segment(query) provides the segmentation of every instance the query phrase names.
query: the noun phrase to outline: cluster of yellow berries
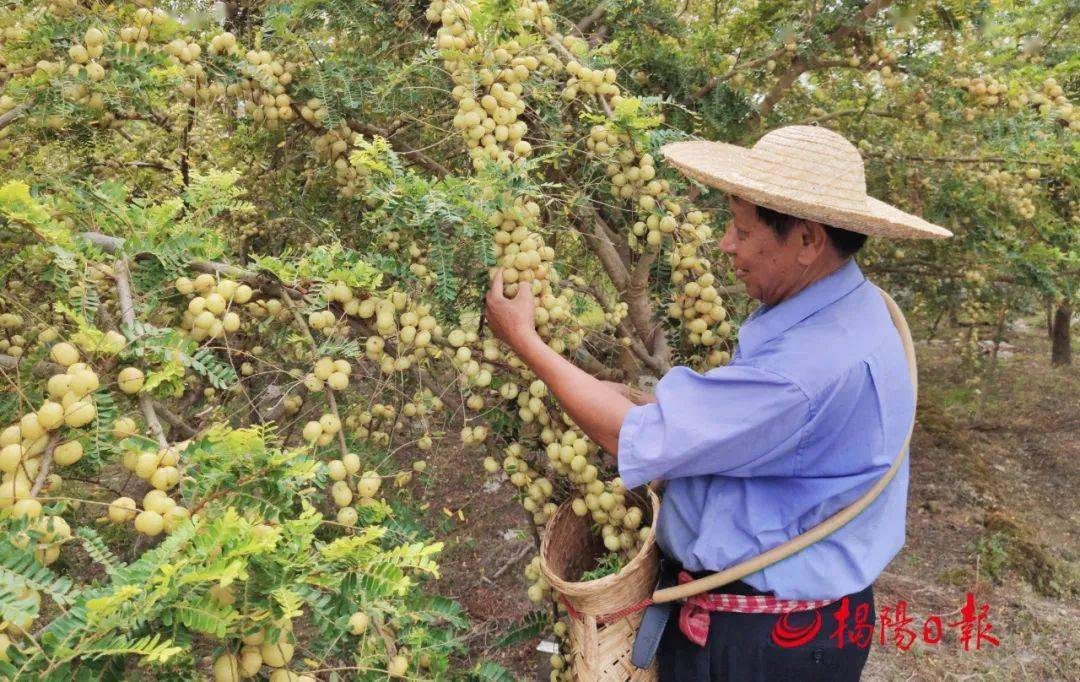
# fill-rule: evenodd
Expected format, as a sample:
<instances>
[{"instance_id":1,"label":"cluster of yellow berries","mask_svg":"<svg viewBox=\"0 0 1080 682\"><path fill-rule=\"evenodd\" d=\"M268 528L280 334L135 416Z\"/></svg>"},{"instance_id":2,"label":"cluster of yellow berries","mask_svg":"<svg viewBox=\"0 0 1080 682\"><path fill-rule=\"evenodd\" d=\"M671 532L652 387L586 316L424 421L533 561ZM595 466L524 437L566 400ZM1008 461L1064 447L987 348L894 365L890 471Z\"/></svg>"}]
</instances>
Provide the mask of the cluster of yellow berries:
<instances>
[{"instance_id":1,"label":"cluster of yellow berries","mask_svg":"<svg viewBox=\"0 0 1080 682\"><path fill-rule=\"evenodd\" d=\"M34 520L30 527L29 532L24 531L19 532L11 538L12 544L21 549L27 549L32 541L34 544L34 558L43 565L47 566L55 562L59 558L61 545L70 539L72 535L70 527L66 521L60 516L41 516L42 508L36 500L27 500L31 505L13 508L13 516L17 518L25 518ZM21 630L20 624L15 624L13 631ZM30 532L40 534L36 539L32 538ZM6 629L0 626L0 630Z\"/></svg>"},{"instance_id":2,"label":"cluster of yellow berries","mask_svg":"<svg viewBox=\"0 0 1080 682\"><path fill-rule=\"evenodd\" d=\"M535 556L526 566L523 571L524 577L530 584L527 591L529 599L535 603L539 603L545 599L550 593L551 589L550 585L540 570L539 556Z\"/></svg>"},{"instance_id":3,"label":"cluster of yellow berries","mask_svg":"<svg viewBox=\"0 0 1080 682\"><path fill-rule=\"evenodd\" d=\"M134 25L122 27L119 32L119 37L122 42L132 45L138 50L147 50L150 33L150 26L163 24L168 16L165 12L146 8L138 8L133 15Z\"/></svg>"},{"instance_id":4,"label":"cluster of yellow berries","mask_svg":"<svg viewBox=\"0 0 1080 682\"><path fill-rule=\"evenodd\" d=\"M239 83L230 84L226 89L227 95L245 98L245 109L256 122L265 124L270 129L277 128L280 122L287 122L296 119L296 114L291 97L286 93L286 86L291 83L297 66L290 62L284 62L274 57L268 50L250 50L246 52L243 70L248 76Z\"/></svg>"},{"instance_id":5,"label":"cluster of yellow berries","mask_svg":"<svg viewBox=\"0 0 1080 682\"><path fill-rule=\"evenodd\" d=\"M1039 194L1038 186L1034 184L1041 176L1041 172L1037 166L1030 166L1021 173L1016 173L999 169L994 169L985 173L977 172L977 176L984 182L987 187L1001 194L1017 214L1026 219L1033 219L1036 213L1036 208L1033 198Z\"/></svg>"},{"instance_id":6,"label":"cluster of yellow berries","mask_svg":"<svg viewBox=\"0 0 1080 682\"><path fill-rule=\"evenodd\" d=\"M103 80L105 76L105 69L97 60L103 53L105 34L97 28L89 28L84 35L84 44L74 43L67 52L72 63L68 70L70 75L76 75L85 68L87 79L94 83Z\"/></svg>"},{"instance_id":7,"label":"cluster of yellow berries","mask_svg":"<svg viewBox=\"0 0 1080 682\"><path fill-rule=\"evenodd\" d=\"M54 345L50 352L52 361L67 368L65 372L53 375L47 382L47 397L36 411L24 414L17 423L10 425L0 433L0 471L4 472L0 486L0 509L21 504L32 506L36 503L31 494L34 479L40 470L43 455L50 441L50 434L64 426L78 428L88 425L96 418L97 413L91 393L99 387L99 376L85 363L80 362L77 348L63 341ZM53 452L54 461L59 465L73 464L83 456L83 448L78 440L55 445ZM59 482L54 478L49 485Z\"/></svg>"},{"instance_id":8,"label":"cluster of yellow berries","mask_svg":"<svg viewBox=\"0 0 1080 682\"><path fill-rule=\"evenodd\" d=\"M24 320L21 315L14 313L4 313L0 315L0 327L3 331L4 336L0 340L0 352L5 353L17 358L23 355L28 340L21 334L16 331L21 329L24 325Z\"/></svg>"},{"instance_id":9,"label":"cluster of yellow berries","mask_svg":"<svg viewBox=\"0 0 1080 682\"><path fill-rule=\"evenodd\" d=\"M620 89L616 82L617 78L617 73L614 68L592 69L575 60L567 62L565 69L570 75L561 94L562 98L567 101L573 100L582 92L590 95L614 97L620 94Z\"/></svg>"},{"instance_id":10,"label":"cluster of yellow berries","mask_svg":"<svg viewBox=\"0 0 1080 682\"><path fill-rule=\"evenodd\" d=\"M732 331L714 283L710 262L699 253L712 234L705 212L695 210L684 213L681 205L670 198L670 187L667 181L655 179L654 158L648 153L639 155L633 150L629 136L607 124L596 124L591 130L586 144L597 156L610 158L606 171L611 181L610 189L614 197L633 202L637 210L645 214L644 220L637 220L632 227L631 245L638 245L637 239L644 236L647 247L659 248L667 237L672 243L666 257L671 268L671 282L684 288L667 310L670 316L681 321L691 343L707 348L706 362L713 367L726 363L730 357L727 352L714 347L726 341Z\"/></svg>"},{"instance_id":11,"label":"cluster of yellow berries","mask_svg":"<svg viewBox=\"0 0 1080 682\"><path fill-rule=\"evenodd\" d=\"M333 482L331 486L331 496L338 508L337 521L345 526L354 526L358 519L357 509L352 505L355 500L361 507L372 503L381 486L382 478L376 471L370 470L360 473L362 463L355 453L347 453L340 458L330 461L327 465L328 476Z\"/></svg>"},{"instance_id":12,"label":"cluster of yellow berries","mask_svg":"<svg viewBox=\"0 0 1080 682\"><path fill-rule=\"evenodd\" d=\"M475 29L470 25L473 3L467 2L435 0L429 7L427 17L433 23L441 23L435 42L444 55L444 65L456 84L452 93L459 106L452 125L464 136L474 166L478 168L490 161L505 165L532 155L532 146L524 137L529 127L519 118L525 113L524 88L531 75L543 65L555 69L561 66L556 58L546 50L539 49L539 56L532 54L515 38L488 52L480 46ZM524 2L518 10L518 20L524 23L550 24L549 8L546 2Z\"/></svg>"},{"instance_id":13,"label":"cluster of yellow berries","mask_svg":"<svg viewBox=\"0 0 1080 682\"><path fill-rule=\"evenodd\" d=\"M180 451L174 446L168 446L152 451L126 450L121 460L123 467L142 479L158 490L164 491L175 487L181 479L180 462Z\"/></svg>"},{"instance_id":14,"label":"cluster of yellow berries","mask_svg":"<svg viewBox=\"0 0 1080 682\"><path fill-rule=\"evenodd\" d=\"M256 677L264 664L270 668L269 679L273 682L315 682L315 677L296 673L286 667L293 659L295 651L293 640L293 625L291 620L286 618L276 621L274 625L278 632L276 641L270 641L268 629L260 628L242 637L242 646L238 654L228 653L222 654L215 659L212 666L215 682L238 682L243 679ZM219 590L217 599L225 604L236 598L224 590Z\"/></svg>"},{"instance_id":15,"label":"cluster of yellow berries","mask_svg":"<svg viewBox=\"0 0 1080 682\"><path fill-rule=\"evenodd\" d=\"M212 37L209 46L209 50L212 55L235 55L238 51L237 41L235 35L230 32L224 32Z\"/></svg>"},{"instance_id":16,"label":"cluster of yellow berries","mask_svg":"<svg viewBox=\"0 0 1080 682\"><path fill-rule=\"evenodd\" d=\"M325 446L331 443L342 427L340 420L335 414L328 413L323 415L317 420L312 420L307 422L303 428L302 435L305 440L319 446Z\"/></svg>"},{"instance_id":17,"label":"cluster of yellow berries","mask_svg":"<svg viewBox=\"0 0 1080 682\"><path fill-rule=\"evenodd\" d=\"M1057 83L1056 78L1050 77L1045 80L1041 90L1030 95L1030 101L1039 108L1040 113L1044 115L1053 115L1060 122L1068 127L1072 132L1080 132L1080 109L1076 109L1066 95L1061 85Z\"/></svg>"},{"instance_id":18,"label":"cluster of yellow berries","mask_svg":"<svg viewBox=\"0 0 1080 682\"><path fill-rule=\"evenodd\" d=\"M144 495L141 511L137 506L135 500L126 496L117 498L110 503L107 513L108 520L114 523L125 523L133 520L136 531L149 537L155 537L163 532L170 533L184 520L190 518L190 511L180 505L161 489L152 489Z\"/></svg>"},{"instance_id":19,"label":"cluster of yellow berries","mask_svg":"<svg viewBox=\"0 0 1080 682\"><path fill-rule=\"evenodd\" d=\"M544 526L557 510L557 506L550 499L554 491L553 484L538 471L532 467L524 457L525 449L521 444L514 442L505 448L501 467L509 477L511 483L523 493L522 506L532 514L534 523L538 526ZM498 472L500 465L494 458L487 457L484 464L485 469L492 473Z\"/></svg>"},{"instance_id":20,"label":"cluster of yellow berries","mask_svg":"<svg viewBox=\"0 0 1080 682\"><path fill-rule=\"evenodd\" d=\"M238 313L230 309L232 303L245 304L251 300L253 292L250 286L227 279L218 280L212 275L203 272L193 280L186 277L177 278L175 285L177 290L182 295L196 294L189 302L181 321L181 327L197 342L208 338L216 339L239 330L241 321Z\"/></svg>"},{"instance_id":21,"label":"cluster of yellow berries","mask_svg":"<svg viewBox=\"0 0 1080 682\"><path fill-rule=\"evenodd\" d=\"M360 301L356 307L356 315L363 319L373 321L375 330L365 341L365 355L370 360L378 362L382 372L386 374L408 370L416 362L420 362L430 356L437 356L439 351L434 344L442 340L443 329L432 315L430 305L418 303L402 291L392 291L387 298L373 296ZM396 357L387 351L387 342L390 338L396 341Z\"/></svg>"},{"instance_id":22,"label":"cluster of yellow berries","mask_svg":"<svg viewBox=\"0 0 1080 682\"><path fill-rule=\"evenodd\" d=\"M589 485L589 492L583 497L575 498L572 503L573 512L579 516L591 515L594 522L601 526L602 537L606 548L612 552L624 552L626 556L634 557L649 531L649 526L642 524L644 518L642 508L627 504L626 491L618 477L610 482L597 481Z\"/></svg>"},{"instance_id":23,"label":"cluster of yellow berries","mask_svg":"<svg viewBox=\"0 0 1080 682\"><path fill-rule=\"evenodd\" d=\"M348 387L349 379L352 369L350 364L347 360L339 358L322 357L317 360L312 372L305 376L304 381L305 386L312 392L321 392L326 386L335 391L343 391Z\"/></svg>"},{"instance_id":24,"label":"cluster of yellow berries","mask_svg":"<svg viewBox=\"0 0 1080 682\"><path fill-rule=\"evenodd\" d=\"M264 319L271 318L282 322L287 320L292 316L289 310L278 298L268 298L251 301L246 306L249 313L257 319Z\"/></svg>"},{"instance_id":25,"label":"cluster of yellow berries","mask_svg":"<svg viewBox=\"0 0 1080 682\"><path fill-rule=\"evenodd\" d=\"M362 193L369 187L368 179L369 173L365 167L352 164L349 160L349 153L353 146L360 141L361 136L350 129L343 120L339 125L314 138L312 144L316 157L330 164L334 171L339 193L342 197L347 199ZM315 122L323 120L326 115L326 110L319 100L311 100L301 108L301 115L306 119Z\"/></svg>"}]
</instances>

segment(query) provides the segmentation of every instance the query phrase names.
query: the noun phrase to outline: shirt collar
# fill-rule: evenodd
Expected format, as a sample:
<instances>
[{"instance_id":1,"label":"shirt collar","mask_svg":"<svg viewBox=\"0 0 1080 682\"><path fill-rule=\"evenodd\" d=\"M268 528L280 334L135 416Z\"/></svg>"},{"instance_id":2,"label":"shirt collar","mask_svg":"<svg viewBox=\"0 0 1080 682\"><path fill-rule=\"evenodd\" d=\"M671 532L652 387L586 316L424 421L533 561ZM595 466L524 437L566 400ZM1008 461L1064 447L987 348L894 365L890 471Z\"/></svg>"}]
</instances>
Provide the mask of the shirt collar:
<instances>
[{"instance_id":1,"label":"shirt collar","mask_svg":"<svg viewBox=\"0 0 1080 682\"><path fill-rule=\"evenodd\" d=\"M752 355L764 344L780 335L798 323L838 300L866 281L854 258L849 258L841 267L775 306L762 305L745 320L738 334L740 355Z\"/></svg>"}]
</instances>

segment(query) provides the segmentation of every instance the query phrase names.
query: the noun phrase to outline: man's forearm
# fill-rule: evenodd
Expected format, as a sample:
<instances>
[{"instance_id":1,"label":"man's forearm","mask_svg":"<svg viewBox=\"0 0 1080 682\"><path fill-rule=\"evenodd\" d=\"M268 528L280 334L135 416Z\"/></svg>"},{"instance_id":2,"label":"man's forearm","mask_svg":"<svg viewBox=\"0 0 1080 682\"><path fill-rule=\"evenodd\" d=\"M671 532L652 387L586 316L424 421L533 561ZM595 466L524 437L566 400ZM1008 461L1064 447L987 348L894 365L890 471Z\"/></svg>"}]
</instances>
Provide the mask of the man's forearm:
<instances>
[{"instance_id":1,"label":"man's forearm","mask_svg":"<svg viewBox=\"0 0 1080 682\"><path fill-rule=\"evenodd\" d=\"M627 397L577 367L546 345L539 336L532 336L515 348L520 359L544 382L566 412L587 435L609 453L617 454L619 433L626 414L634 405Z\"/></svg>"}]
</instances>

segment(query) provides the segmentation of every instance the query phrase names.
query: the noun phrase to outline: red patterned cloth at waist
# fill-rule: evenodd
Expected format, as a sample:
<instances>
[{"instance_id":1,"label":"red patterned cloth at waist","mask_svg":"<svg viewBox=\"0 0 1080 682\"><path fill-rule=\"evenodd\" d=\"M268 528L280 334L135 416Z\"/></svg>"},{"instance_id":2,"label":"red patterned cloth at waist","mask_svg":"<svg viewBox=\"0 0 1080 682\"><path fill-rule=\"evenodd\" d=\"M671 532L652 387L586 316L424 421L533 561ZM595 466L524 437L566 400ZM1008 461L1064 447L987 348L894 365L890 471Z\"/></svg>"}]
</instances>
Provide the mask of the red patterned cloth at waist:
<instances>
[{"instance_id":1,"label":"red patterned cloth at waist","mask_svg":"<svg viewBox=\"0 0 1080 682\"><path fill-rule=\"evenodd\" d=\"M836 602L836 599L817 600L788 600L766 595L752 596L725 594L704 593L693 596L683 603L679 615L679 627L686 637L700 646L706 645L710 621L709 612L716 611L743 613L781 614L818 609ZM692 575L682 570L679 574L679 585L695 580Z\"/></svg>"}]
</instances>

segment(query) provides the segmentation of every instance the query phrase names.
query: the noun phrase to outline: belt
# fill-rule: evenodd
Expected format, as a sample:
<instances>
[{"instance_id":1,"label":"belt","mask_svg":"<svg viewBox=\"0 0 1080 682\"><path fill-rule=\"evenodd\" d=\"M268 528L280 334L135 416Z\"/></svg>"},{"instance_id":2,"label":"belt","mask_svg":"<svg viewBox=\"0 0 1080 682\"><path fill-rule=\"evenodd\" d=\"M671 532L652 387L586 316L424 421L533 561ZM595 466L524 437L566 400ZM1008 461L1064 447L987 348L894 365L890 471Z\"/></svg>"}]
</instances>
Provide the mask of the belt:
<instances>
[{"instance_id":1,"label":"belt","mask_svg":"<svg viewBox=\"0 0 1080 682\"><path fill-rule=\"evenodd\" d=\"M717 611L752 614L783 614L817 609L835 603L836 599L820 600L789 600L776 598L772 593L759 591L742 581L734 581L709 592L694 595L680 604L678 622L680 629L689 640L701 646L706 644L710 621L710 612ZM668 621L678 602L669 602L650 605L645 611L635 640L631 658L632 664L640 668L648 668L652 663ZM658 589L693 581L695 577L664 556L661 560Z\"/></svg>"}]
</instances>

